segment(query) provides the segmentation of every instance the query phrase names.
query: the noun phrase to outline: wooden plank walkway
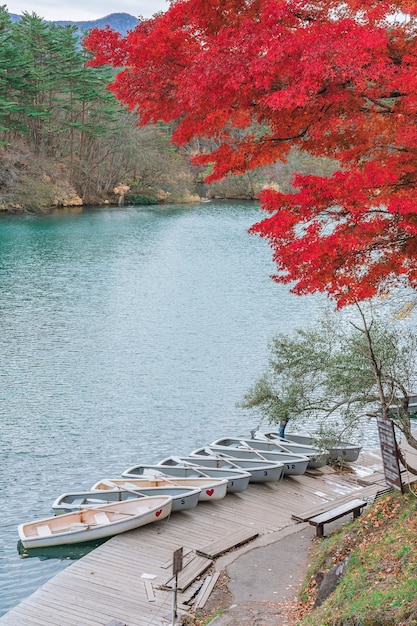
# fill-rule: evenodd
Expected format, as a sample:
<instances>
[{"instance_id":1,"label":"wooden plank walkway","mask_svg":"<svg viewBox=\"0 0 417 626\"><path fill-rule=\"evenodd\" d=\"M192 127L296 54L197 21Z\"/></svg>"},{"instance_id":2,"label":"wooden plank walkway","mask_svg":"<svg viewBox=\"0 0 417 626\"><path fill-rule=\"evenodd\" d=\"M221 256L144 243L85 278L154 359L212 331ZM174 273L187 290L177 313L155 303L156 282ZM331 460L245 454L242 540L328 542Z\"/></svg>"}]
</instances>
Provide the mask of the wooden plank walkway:
<instances>
[{"instance_id":1,"label":"wooden plank walkway","mask_svg":"<svg viewBox=\"0 0 417 626\"><path fill-rule=\"evenodd\" d=\"M277 483L251 484L247 490L238 494L230 494L223 500L215 502L201 502L194 510L175 513L170 518L112 538L55 576L28 598L0 618L0 626L107 626L112 619L128 626L168 626L171 622L172 593L164 587L171 578L173 552L183 546L185 567L182 575L190 598L197 595L205 580L204 572L218 553L252 539L256 546L255 536L274 532L295 524L349 499L358 497L371 500L379 490L384 489L381 458L377 453L364 453L352 467L353 471L339 474L327 466L299 477L286 477ZM187 596L181 595L181 602L187 601ZM195 572L191 572L194 560Z\"/></svg>"}]
</instances>

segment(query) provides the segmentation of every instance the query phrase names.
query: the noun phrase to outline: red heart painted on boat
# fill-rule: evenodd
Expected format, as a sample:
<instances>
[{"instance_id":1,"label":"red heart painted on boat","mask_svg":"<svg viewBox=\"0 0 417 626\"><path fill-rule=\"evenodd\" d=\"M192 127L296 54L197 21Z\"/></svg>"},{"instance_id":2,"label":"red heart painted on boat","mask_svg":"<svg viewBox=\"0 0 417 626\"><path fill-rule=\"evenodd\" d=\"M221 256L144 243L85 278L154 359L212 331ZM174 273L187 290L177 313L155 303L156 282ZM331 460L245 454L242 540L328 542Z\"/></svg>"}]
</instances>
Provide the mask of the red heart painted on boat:
<instances>
[{"instance_id":1,"label":"red heart painted on boat","mask_svg":"<svg viewBox=\"0 0 417 626\"><path fill-rule=\"evenodd\" d=\"M210 490L206 490L206 494L209 496L212 496L214 492L214 489L208 489Z\"/></svg>"},{"instance_id":2,"label":"red heart painted on boat","mask_svg":"<svg viewBox=\"0 0 417 626\"><path fill-rule=\"evenodd\" d=\"M161 509L157 511L156 512L155 514L157 518L158 517L161 515L162 511L162 509Z\"/></svg>"}]
</instances>

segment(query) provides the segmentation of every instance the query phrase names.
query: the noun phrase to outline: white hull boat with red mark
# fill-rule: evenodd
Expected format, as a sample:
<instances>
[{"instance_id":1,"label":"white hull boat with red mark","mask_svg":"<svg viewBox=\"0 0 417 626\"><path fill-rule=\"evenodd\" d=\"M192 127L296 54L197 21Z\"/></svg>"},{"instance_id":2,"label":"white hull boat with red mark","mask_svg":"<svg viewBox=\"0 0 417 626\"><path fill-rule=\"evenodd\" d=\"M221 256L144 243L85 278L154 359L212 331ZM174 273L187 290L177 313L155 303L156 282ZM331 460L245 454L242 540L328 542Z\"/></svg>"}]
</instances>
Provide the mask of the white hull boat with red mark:
<instances>
[{"instance_id":1,"label":"white hull boat with red mark","mask_svg":"<svg viewBox=\"0 0 417 626\"><path fill-rule=\"evenodd\" d=\"M223 498L227 495L228 480L225 478L184 477L165 477L161 475L157 477L129 478L113 478L100 481L93 485L92 490L111 490L115 488L130 490L132 489L153 488L159 487L163 488L167 486L191 487L200 489L199 501L215 501Z\"/></svg>"},{"instance_id":2,"label":"white hull boat with red mark","mask_svg":"<svg viewBox=\"0 0 417 626\"><path fill-rule=\"evenodd\" d=\"M25 523L19 525L18 530L20 541L25 548L41 548L92 541L113 536L166 518L170 515L172 508L172 496L152 496L124 501L84 510Z\"/></svg>"}]
</instances>

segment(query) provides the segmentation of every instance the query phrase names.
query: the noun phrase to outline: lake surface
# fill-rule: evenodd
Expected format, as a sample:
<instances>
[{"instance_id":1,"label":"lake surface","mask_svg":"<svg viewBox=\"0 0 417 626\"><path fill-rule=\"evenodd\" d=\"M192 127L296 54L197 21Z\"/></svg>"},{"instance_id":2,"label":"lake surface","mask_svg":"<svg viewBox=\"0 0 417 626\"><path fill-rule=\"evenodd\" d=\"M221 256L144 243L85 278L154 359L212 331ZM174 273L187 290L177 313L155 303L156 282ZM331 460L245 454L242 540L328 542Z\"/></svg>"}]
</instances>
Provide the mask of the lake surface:
<instances>
[{"instance_id":1,"label":"lake surface","mask_svg":"<svg viewBox=\"0 0 417 626\"><path fill-rule=\"evenodd\" d=\"M156 461L169 454L184 454L223 435L248 434L258 418L234 406L267 365L269 341L274 334L308 324L326 307L324 297L295 297L268 277L274 270L268 243L247 234L247 228L262 217L256 203L211 203L192 206L100 209L40 216L6 217L0 220L0 286L1 404L0 484L2 508L0 535L0 615L8 610L68 564L67 549L55 558L49 554L28 558L18 555L18 523L52 515L51 502L63 492L88 489L101 478L119 476L129 465ZM83 551L73 551L69 558L77 558Z\"/></svg>"}]
</instances>

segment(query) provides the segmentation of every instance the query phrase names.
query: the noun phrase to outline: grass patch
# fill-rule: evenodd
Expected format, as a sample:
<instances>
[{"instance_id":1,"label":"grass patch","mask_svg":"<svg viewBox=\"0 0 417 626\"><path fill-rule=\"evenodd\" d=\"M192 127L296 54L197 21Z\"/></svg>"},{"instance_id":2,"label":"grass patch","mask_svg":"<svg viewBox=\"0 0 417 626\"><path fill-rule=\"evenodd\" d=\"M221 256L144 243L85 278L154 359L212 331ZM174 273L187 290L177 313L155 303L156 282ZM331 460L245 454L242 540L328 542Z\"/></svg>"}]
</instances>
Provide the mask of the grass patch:
<instances>
[{"instance_id":1,"label":"grass patch","mask_svg":"<svg viewBox=\"0 0 417 626\"><path fill-rule=\"evenodd\" d=\"M399 492L380 499L366 510L362 516L330 537L317 543L308 575L304 583L300 596L304 609L304 617L298 622L299 626L417 626L417 500L414 494L408 492L402 496ZM311 610L317 591L316 577L318 572L325 573L335 565L344 561L348 557L348 561L343 577L336 589L320 607Z\"/></svg>"},{"instance_id":2,"label":"grass patch","mask_svg":"<svg viewBox=\"0 0 417 626\"><path fill-rule=\"evenodd\" d=\"M204 624L204 626L208 626L217 616L219 616L223 614L223 611L221 610L217 610L212 616L208 618Z\"/></svg>"}]
</instances>

